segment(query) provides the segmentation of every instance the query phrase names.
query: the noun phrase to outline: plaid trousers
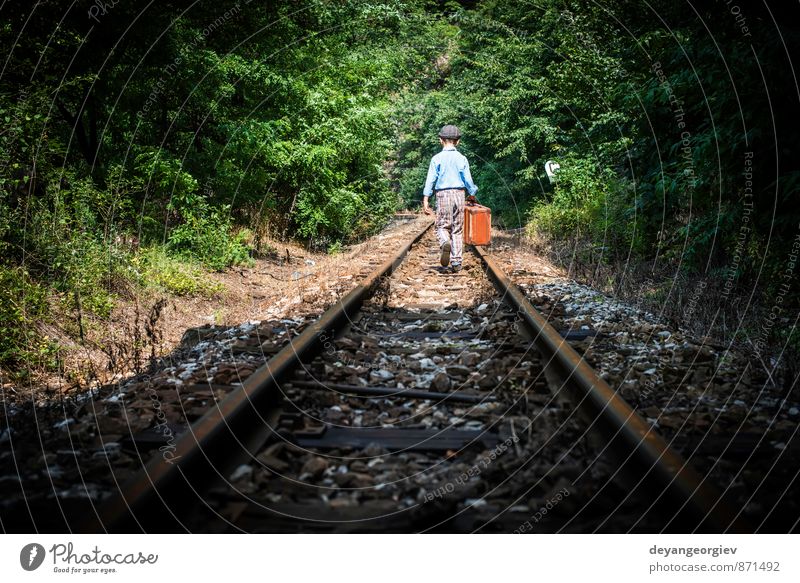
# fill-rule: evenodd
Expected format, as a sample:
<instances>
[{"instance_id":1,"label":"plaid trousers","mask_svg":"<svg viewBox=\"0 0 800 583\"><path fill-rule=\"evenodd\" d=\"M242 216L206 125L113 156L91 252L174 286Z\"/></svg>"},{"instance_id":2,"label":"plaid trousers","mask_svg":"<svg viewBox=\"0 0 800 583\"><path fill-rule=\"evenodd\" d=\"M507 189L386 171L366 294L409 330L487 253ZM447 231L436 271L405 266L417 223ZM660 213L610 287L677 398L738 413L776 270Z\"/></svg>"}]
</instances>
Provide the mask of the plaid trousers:
<instances>
[{"instance_id":1,"label":"plaid trousers","mask_svg":"<svg viewBox=\"0 0 800 583\"><path fill-rule=\"evenodd\" d=\"M437 209L436 218L436 234L440 247L447 241L451 241L451 265L458 265L462 264L463 244L463 233L465 198L465 191L461 189L444 189L436 192Z\"/></svg>"}]
</instances>

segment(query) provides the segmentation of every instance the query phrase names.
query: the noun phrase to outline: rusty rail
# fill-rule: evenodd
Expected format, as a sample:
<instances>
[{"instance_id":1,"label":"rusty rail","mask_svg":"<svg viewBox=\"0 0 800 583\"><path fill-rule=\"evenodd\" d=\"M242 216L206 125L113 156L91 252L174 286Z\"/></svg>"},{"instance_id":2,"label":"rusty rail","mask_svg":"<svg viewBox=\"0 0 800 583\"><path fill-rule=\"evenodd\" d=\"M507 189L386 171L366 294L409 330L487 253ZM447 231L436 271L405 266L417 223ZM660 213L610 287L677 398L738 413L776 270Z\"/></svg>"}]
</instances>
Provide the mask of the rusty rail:
<instances>
[{"instance_id":1,"label":"rusty rail","mask_svg":"<svg viewBox=\"0 0 800 583\"><path fill-rule=\"evenodd\" d=\"M188 512L206 507L203 495L211 484L224 480L237 465L255 454L276 430L275 426L277 407L281 397L279 383L305 359L313 358L322 348L321 336L324 332L345 327L381 279L392 274L402 262L411 248L433 225L429 222L393 256L382 264L356 287L243 382L241 386L189 427L177 440L172 464L159 455L153 456L144 468L114 496L99 507L97 515L87 520L79 530L89 532L172 532L188 530L183 522Z\"/></svg>"},{"instance_id":2,"label":"rusty rail","mask_svg":"<svg viewBox=\"0 0 800 583\"><path fill-rule=\"evenodd\" d=\"M545 358L555 365L562 381L561 387L569 393L570 401L577 404L584 416L608 438L610 449L617 453L621 469L640 493L649 494L662 512L675 517L671 524L671 528L716 532L752 532L722 499L718 491L685 460L615 391L611 388L547 321L535 308L483 247L477 245L474 249L487 268L487 272L505 301L514 308L531 333L535 343Z\"/></svg>"}]
</instances>

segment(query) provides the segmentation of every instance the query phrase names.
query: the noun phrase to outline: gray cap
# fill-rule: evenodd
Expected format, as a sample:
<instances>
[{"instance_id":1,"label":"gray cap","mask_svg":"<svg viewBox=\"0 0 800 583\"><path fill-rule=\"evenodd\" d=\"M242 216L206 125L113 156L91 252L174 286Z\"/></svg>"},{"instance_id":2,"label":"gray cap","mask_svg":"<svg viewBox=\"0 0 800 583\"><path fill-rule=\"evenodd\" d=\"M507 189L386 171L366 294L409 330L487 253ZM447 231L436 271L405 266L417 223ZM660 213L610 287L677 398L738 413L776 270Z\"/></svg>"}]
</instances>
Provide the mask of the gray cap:
<instances>
[{"instance_id":1,"label":"gray cap","mask_svg":"<svg viewBox=\"0 0 800 583\"><path fill-rule=\"evenodd\" d=\"M461 136L460 131L457 126L453 125L444 125L441 129L438 135L440 138L447 139L454 139L452 140L460 139Z\"/></svg>"}]
</instances>

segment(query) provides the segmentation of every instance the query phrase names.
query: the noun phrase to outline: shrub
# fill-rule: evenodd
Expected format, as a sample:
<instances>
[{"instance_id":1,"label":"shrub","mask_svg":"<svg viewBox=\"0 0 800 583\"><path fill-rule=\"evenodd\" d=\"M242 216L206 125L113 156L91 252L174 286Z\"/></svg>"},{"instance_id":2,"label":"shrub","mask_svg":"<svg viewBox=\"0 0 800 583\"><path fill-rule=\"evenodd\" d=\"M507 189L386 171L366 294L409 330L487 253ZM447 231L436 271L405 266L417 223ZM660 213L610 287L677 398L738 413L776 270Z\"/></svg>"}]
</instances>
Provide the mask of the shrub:
<instances>
[{"instance_id":1,"label":"shrub","mask_svg":"<svg viewBox=\"0 0 800 583\"><path fill-rule=\"evenodd\" d=\"M598 167L592 160L581 158L563 160L551 198L536 200L529 213L530 223L532 227L552 236L561 237L602 237L609 228L614 228L615 221L613 215L617 207L616 203L620 196L620 189L614 174L610 169Z\"/></svg>"},{"instance_id":2,"label":"shrub","mask_svg":"<svg viewBox=\"0 0 800 583\"><path fill-rule=\"evenodd\" d=\"M212 205L206 197L198 193L198 184L196 179L182 168L179 161L165 158L155 151L147 151L137 156L137 172L147 176L147 182L154 191L156 199L167 200L166 208L169 213L165 220L178 223L167 232L167 246L169 251L178 257L192 261L197 261L212 269L221 270L228 266L249 262L249 247L245 244L250 232L244 230L234 232L230 206L226 205L219 207Z\"/></svg>"},{"instance_id":3,"label":"shrub","mask_svg":"<svg viewBox=\"0 0 800 583\"><path fill-rule=\"evenodd\" d=\"M168 238L168 248L178 257L198 261L212 269L221 270L229 266L250 262L250 250L246 242L249 236L249 230L234 231L230 215L230 207L212 208L201 199L192 205L191 210L183 210L184 222L171 231Z\"/></svg>"},{"instance_id":4,"label":"shrub","mask_svg":"<svg viewBox=\"0 0 800 583\"><path fill-rule=\"evenodd\" d=\"M222 284L209 279L200 267L193 263L182 261L170 256L162 247L151 247L144 250L135 258L134 263L140 275L141 285L181 296L204 296L209 297L221 292L225 288Z\"/></svg>"},{"instance_id":5,"label":"shrub","mask_svg":"<svg viewBox=\"0 0 800 583\"><path fill-rule=\"evenodd\" d=\"M25 268L0 266L0 364L6 365L17 363L37 361L52 354L53 347L50 342L35 331L36 323L47 315L46 293L44 288L32 281Z\"/></svg>"},{"instance_id":6,"label":"shrub","mask_svg":"<svg viewBox=\"0 0 800 583\"><path fill-rule=\"evenodd\" d=\"M24 242L26 255L32 274L37 280L48 283L74 309L108 318L114 305L113 288L128 261L128 253L114 242L117 235L113 222L115 202L111 193L97 188L91 179L70 177L62 181L51 180L43 197L31 200L28 227Z\"/></svg>"}]
</instances>

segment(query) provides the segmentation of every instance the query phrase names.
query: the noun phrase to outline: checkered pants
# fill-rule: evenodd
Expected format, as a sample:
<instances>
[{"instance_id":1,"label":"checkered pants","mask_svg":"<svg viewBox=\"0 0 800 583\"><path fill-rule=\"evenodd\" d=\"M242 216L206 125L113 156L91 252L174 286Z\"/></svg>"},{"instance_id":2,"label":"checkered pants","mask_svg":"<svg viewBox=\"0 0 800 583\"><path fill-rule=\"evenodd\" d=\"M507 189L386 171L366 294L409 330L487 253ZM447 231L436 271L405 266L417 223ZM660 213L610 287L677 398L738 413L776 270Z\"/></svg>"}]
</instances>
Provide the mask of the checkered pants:
<instances>
[{"instance_id":1,"label":"checkered pants","mask_svg":"<svg viewBox=\"0 0 800 583\"><path fill-rule=\"evenodd\" d=\"M462 264L463 244L463 230L465 199L465 191L461 189L445 189L436 192L437 211L436 216L436 233L440 247L447 241L451 241L451 265L458 265Z\"/></svg>"}]
</instances>

